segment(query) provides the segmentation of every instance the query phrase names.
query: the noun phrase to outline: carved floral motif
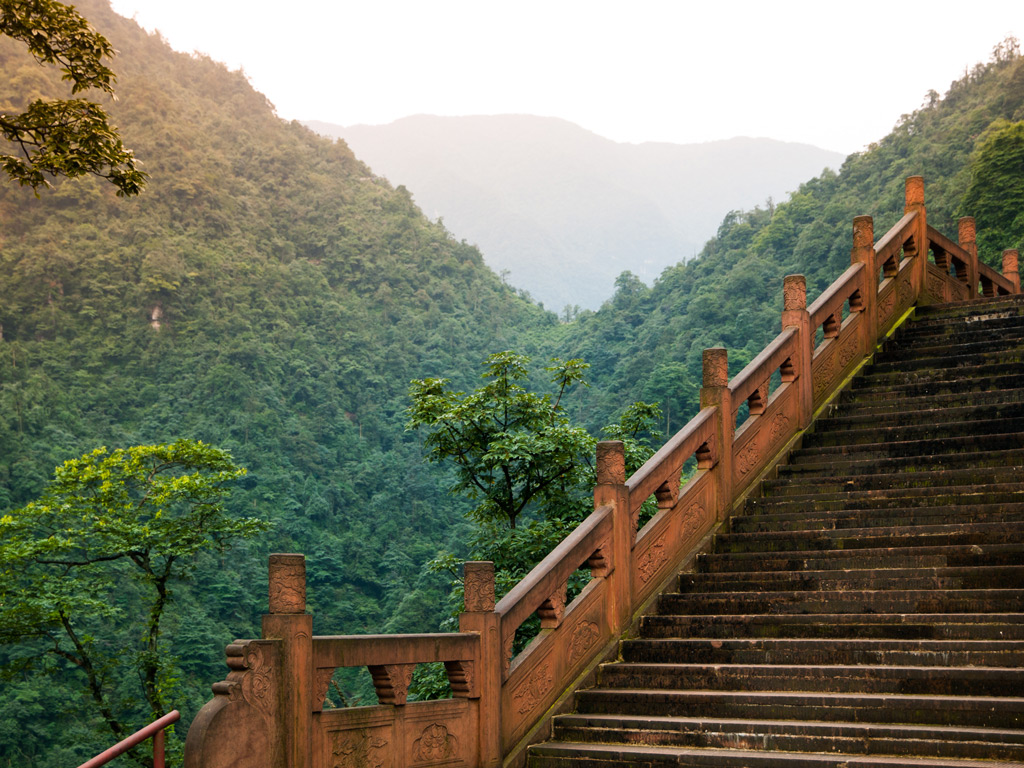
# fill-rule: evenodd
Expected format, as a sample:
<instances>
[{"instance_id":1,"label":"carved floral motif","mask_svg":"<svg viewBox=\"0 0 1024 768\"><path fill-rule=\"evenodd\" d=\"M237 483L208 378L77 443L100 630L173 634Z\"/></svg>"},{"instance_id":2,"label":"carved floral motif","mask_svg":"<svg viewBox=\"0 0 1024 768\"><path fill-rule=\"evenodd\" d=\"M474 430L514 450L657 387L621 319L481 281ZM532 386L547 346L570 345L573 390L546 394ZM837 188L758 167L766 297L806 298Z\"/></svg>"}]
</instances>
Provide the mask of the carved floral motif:
<instances>
[{"instance_id":1,"label":"carved floral motif","mask_svg":"<svg viewBox=\"0 0 1024 768\"><path fill-rule=\"evenodd\" d=\"M657 572L660 567L667 559L668 555L665 549L665 535L663 534L644 554L640 559L637 566L640 579L643 583L647 583Z\"/></svg>"},{"instance_id":2,"label":"carved floral motif","mask_svg":"<svg viewBox=\"0 0 1024 768\"><path fill-rule=\"evenodd\" d=\"M269 572L269 607L270 613L284 614L304 613L306 606L305 563L300 557L279 556L275 559L272 555Z\"/></svg>"},{"instance_id":3,"label":"carved floral motif","mask_svg":"<svg viewBox=\"0 0 1024 768\"><path fill-rule=\"evenodd\" d=\"M375 688L379 704L404 705L407 700L408 690L416 664L391 664L387 665L372 665L368 666Z\"/></svg>"},{"instance_id":4,"label":"carved floral motif","mask_svg":"<svg viewBox=\"0 0 1024 768\"><path fill-rule=\"evenodd\" d=\"M597 623L583 620L573 630L569 643L569 666L573 665L599 640L600 632Z\"/></svg>"},{"instance_id":5,"label":"carved floral motif","mask_svg":"<svg viewBox=\"0 0 1024 768\"><path fill-rule=\"evenodd\" d=\"M537 613L541 620L541 628L555 628L559 626L563 617L567 600L567 583L562 585L560 589L541 604L537 611Z\"/></svg>"},{"instance_id":6,"label":"carved floral motif","mask_svg":"<svg viewBox=\"0 0 1024 768\"><path fill-rule=\"evenodd\" d=\"M269 713L273 707L272 695L274 671L273 665L267 664L264 650L258 643L249 643L246 647L244 657L248 672L241 681L242 696L245 701L265 713Z\"/></svg>"},{"instance_id":7,"label":"carved floral motif","mask_svg":"<svg viewBox=\"0 0 1024 768\"><path fill-rule=\"evenodd\" d=\"M389 765L387 748L388 742L380 731L374 733L368 728L353 730L331 732L331 768L385 768Z\"/></svg>"},{"instance_id":8,"label":"carved floral motif","mask_svg":"<svg viewBox=\"0 0 1024 768\"><path fill-rule=\"evenodd\" d=\"M845 369L858 352L859 348L859 338L855 335L850 335L843 343L837 354L837 373Z\"/></svg>"},{"instance_id":9,"label":"carved floral motif","mask_svg":"<svg viewBox=\"0 0 1024 768\"><path fill-rule=\"evenodd\" d=\"M455 758L458 753L458 739L450 733L444 725L437 723L433 723L425 728L420 736L413 744L413 763L426 763L439 762Z\"/></svg>"},{"instance_id":10,"label":"carved floral motif","mask_svg":"<svg viewBox=\"0 0 1024 768\"><path fill-rule=\"evenodd\" d=\"M897 297L899 306L903 306L908 303L912 295L912 289L909 277L905 276L899 279L897 286Z\"/></svg>"},{"instance_id":11,"label":"carved floral motif","mask_svg":"<svg viewBox=\"0 0 1024 768\"><path fill-rule=\"evenodd\" d=\"M790 420L789 416L780 412L773 417L769 432L768 445L772 445L788 432Z\"/></svg>"},{"instance_id":12,"label":"carved floral motif","mask_svg":"<svg viewBox=\"0 0 1024 768\"><path fill-rule=\"evenodd\" d=\"M534 709L551 689L554 681L550 663L546 662L536 669L533 673L517 690L513 695L513 700L516 710L521 716Z\"/></svg>"},{"instance_id":13,"label":"carved floral motif","mask_svg":"<svg viewBox=\"0 0 1024 768\"><path fill-rule=\"evenodd\" d=\"M696 532L705 519L706 513L705 507L700 501L696 501L688 507L681 522L680 539L684 541Z\"/></svg>"},{"instance_id":14,"label":"carved floral motif","mask_svg":"<svg viewBox=\"0 0 1024 768\"><path fill-rule=\"evenodd\" d=\"M756 465L759 457L759 453L756 436L749 440L737 456L737 468L741 475L747 475Z\"/></svg>"},{"instance_id":15,"label":"carved floral motif","mask_svg":"<svg viewBox=\"0 0 1024 768\"><path fill-rule=\"evenodd\" d=\"M474 564L467 563L464 574L464 594L465 610L469 612L489 612L494 610L495 604L495 592L493 564L489 569L481 567L469 567Z\"/></svg>"},{"instance_id":16,"label":"carved floral motif","mask_svg":"<svg viewBox=\"0 0 1024 768\"><path fill-rule=\"evenodd\" d=\"M929 270L926 283L928 293L934 298L940 301L944 300L944 292L945 280L942 275Z\"/></svg>"},{"instance_id":17,"label":"carved floral motif","mask_svg":"<svg viewBox=\"0 0 1024 768\"><path fill-rule=\"evenodd\" d=\"M889 290L881 298L878 305L879 309L879 319L885 319L893 311L896 301L896 294L894 290Z\"/></svg>"}]
</instances>

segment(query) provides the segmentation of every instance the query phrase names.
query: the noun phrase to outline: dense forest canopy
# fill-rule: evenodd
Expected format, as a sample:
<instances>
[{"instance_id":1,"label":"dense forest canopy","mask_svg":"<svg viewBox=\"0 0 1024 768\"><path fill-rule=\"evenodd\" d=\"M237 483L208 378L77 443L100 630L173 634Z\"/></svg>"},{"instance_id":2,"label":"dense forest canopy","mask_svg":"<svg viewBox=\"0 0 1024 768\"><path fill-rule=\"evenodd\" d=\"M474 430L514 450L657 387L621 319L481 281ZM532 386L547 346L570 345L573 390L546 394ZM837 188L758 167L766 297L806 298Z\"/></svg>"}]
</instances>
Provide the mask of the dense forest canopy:
<instances>
[{"instance_id":1,"label":"dense forest canopy","mask_svg":"<svg viewBox=\"0 0 1024 768\"><path fill-rule=\"evenodd\" d=\"M991 184L1018 195L1022 176L1006 172L1024 115L1024 64L1011 44L900 122L892 134L832 172L809 181L786 203L730 214L695 261L666 270L652 288L624 272L605 306L566 325L510 288L484 266L480 253L422 216L409 191L377 177L346 148L281 119L243 76L203 57L180 54L96 0L85 0L79 9L117 48L118 97L110 116L151 179L139 198L124 201L99 179L58 182L38 199L15 184L0 185L0 512L21 507L40 495L55 465L95 449L199 439L227 450L247 472L226 503L227 513L269 520L272 530L225 553L200 554L193 585L175 584L176 600L164 618L165 651L177 662L174 699L188 721L224 672L222 648L235 637L255 636L265 603L267 552L300 551L308 557L309 599L317 633L430 631L442 617L446 580L422 567L440 551L465 553L467 504L447 494L455 478L425 460L422 436L405 430L409 380L443 376L464 391L478 383L480 360L511 348L542 362L552 355L589 362L589 383L563 404L568 417L595 433L634 400L658 402L672 431L694 413L702 348L725 343L738 370L777 330L782 275L803 271L813 296L848 264L852 216L873 213L879 233L899 218L904 176L925 175L930 222L949 233L972 188L981 232L989 219L1019 243L1021 225L992 201ZM0 765L70 765L99 751L110 739L84 697L80 672L29 643L0 649L5 697L0 702ZM59 76L38 65L16 41L0 37L0 103L58 96ZM147 622L129 588L111 635L89 626L104 643ZM354 680L344 693L357 703L361 684ZM990 264L1000 247L981 241Z\"/></svg>"}]
</instances>

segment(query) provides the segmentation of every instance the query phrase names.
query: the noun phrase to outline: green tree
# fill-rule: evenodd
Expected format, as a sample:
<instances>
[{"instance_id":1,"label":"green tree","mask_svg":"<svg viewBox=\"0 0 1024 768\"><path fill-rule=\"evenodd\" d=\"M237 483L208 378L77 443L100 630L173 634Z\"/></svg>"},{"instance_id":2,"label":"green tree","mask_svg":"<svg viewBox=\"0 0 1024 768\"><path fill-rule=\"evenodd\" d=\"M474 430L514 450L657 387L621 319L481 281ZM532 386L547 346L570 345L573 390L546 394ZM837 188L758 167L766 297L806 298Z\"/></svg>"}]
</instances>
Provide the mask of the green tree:
<instances>
[{"instance_id":1,"label":"green tree","mask_svg":"<svg viewBox=\"0 0 1024 768\"><path fill-rule=\"evenodd\" d=\"M94 173L114 184L119 196L138 195L145 183L146 175L138 169L132 151L124 147L116 128L111 126L106 111L96 102L81 98L57 100L35 99L21 110L0 111L0 133L8 145L0 148L0 167L13 179L34 189L50 186L48 176L77 177ZM110 43L70 6L51 0L0 0L0 33L25 43L31 53L40 63L58 66L63 73L62 80L70 81L72 96L92 88L114 96L115 75L102 61L115 53Z\"/></svg>"},{"instance_id":2,"label":"green tree","mask_svg":"<svg viewBox=\"0 0 1024 768\"><path fill-rule=\"evenodd\" d=\"M556 395L528 392L528 357L509 351L489 355L485 363L487 383L468 394L448 389L449 379L428 378L411 382L408 428L427 427L428 459L434 462L452 461L456 467L458 479L452 490L478 502L470 515L478 522L505 520L513 530L520 514L533 505L541 504L551 509L564 507L576 493L584 476L588 476L595 440L581 427L571 426L562 406L563 396L576 384L582 383L587 364L577 359L566 361L555 359L547 367Z\"/></svg>"},{"instance_id":3,"label":"green tree","mask_svg":"<svg viewBox=\"0 0 1024 768\"><path fill-rule=\"evenodd\" d=\"M999 266L999 255L1004 249L1019 248L1024 244L1024 121L1014 122L1001 119L994 122L980 139L970 166L971 178L961 206L962 213L976 217L979 250L986 263Z\"/></svg>"},{"instance_id":4,"label":"green tree","mask_svg":"<svg viewBox=\"0 0 1024 768\"><path fill-rule=\"evenodd\" d=\"M235 540L251 537L268 527L261 519L231 517L223 508L228 483L246 474L226 452L190 439L169 444L140 446L110 451L102 447L57 467L52 481L40 499L0 517L0 642L20 647L12 657L25 666L34 663L64 676L70 670L82 681L99 714L115 737L122 739L143 723L169 711L176 668L161 638L161 622L172 596L172 584L189 578L200 552L225 550Z\"/></svg>"}]
</instances>

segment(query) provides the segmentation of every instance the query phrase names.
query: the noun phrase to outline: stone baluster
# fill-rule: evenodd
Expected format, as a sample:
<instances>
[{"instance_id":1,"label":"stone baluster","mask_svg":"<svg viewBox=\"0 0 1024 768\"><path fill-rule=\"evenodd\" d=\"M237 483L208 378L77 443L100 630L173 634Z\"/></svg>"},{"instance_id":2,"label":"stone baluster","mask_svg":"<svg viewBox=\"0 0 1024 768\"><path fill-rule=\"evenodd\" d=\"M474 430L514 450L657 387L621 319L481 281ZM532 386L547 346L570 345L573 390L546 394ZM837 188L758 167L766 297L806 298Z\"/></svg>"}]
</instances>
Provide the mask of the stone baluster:
<instances>
[{"instance_id":1,"label":"stone baluster","mask_svg":"<svg viewBox=\"0 0 1024 768\"><path fill-rule=\"evenodd\" d=\"M712 475L715 488L715 498L716 516L718 520L724 520L732 501L733 481L733 442L736 427L731 393L728 387L728 361L727 350L721 346L703 350L703 384L700 394L701 409L714 406L717 410L714 420L714 442L717 447L718 462Z\"/></svg>"},{"instance_id":2,"label":"stone baluster","mask_svg":"<svg viewBox=\"0 0 1024 768\"><path fill-rule=\"evenodd\" d=\"M810 318L807 308L806 281L804 275L790 275L784 278L784 308L782 314L782 329L793 328L797 330L796 357L789 360L789 370L782 373L791 380L795 379L798 395L797 401L799 409L798 417L799 429L805 429L810 423L813 412L813 386L811 368L814 338L810 326Z\"/></svg>"},{"instance_id":3,"label":"stone baluster","mask_svg":"<svg viewBox=\"0 0 1024 768\"><path fill-rule=\"evenodd\" d=\"M500 766L502 761L501 740L501 689L509 658L503 656L503 644L501 634L501 616L495 612L495 580L493 563L486 561L471 561L464 564L464 610L459 617L459 631L477 633L480 639L478 656L471 668L460 663L458 671L446 666L455 693L459 675L468 671L472 678L467 688L479 699L479 725L478 744L481 766Z\"/></svg>"},{"instance_id":4,"label":"stone baluster","mask_svg":"<svg viewBox=\"0 0 1024 768\"><path fill-rule=\"evenodd\" d=\"M269 613L262 618L262 638L281 641L281 680L279 706L280 729L284 736L285 768L312 768L312 713L314 709L314 674L312 652L312 616L306 613L305 559L302 554L271 554L269 560Z\"/></svg>"},{"instance_id":5,"label":"stone baluster","mask_svg":"<svg viewBox=\"0 0 1024 768\"><path fill-rule=\"evenodd\" d=\"M609 624L608 629L613 636L620 634L628 625L632 610L632 552L636 531L631 512L629 491L625 484L626 478L624 448L622 441L600 441L596 449L597 482L594 492L595 510L610 504L613 509L611 543L610 547L611 563L606 565L609 601L605 614Z\"/></svg>"},{"instance_id":6,"label":"stone baluster","mask_svg":"<svg viewBox=\"0 0 1024 768\"><path fill-rule=\"evenodd\" d=\"M865 267L863 286L856 303L860 306L862 312L860 326L861 354L866 357L874 353L878 332L877 300L879 275L874 246L873 220L871 216L856 216L853 223L853 246L851 252L851 264L863 263ZM856 302L851 298L851 310Z\"/></svg>"},{"instance_id":7,"label":"stone baluster","mask_svg":"<svg viewBox=\"0 0 1024 768\"><path fill-rule=\"evenodd\" d=\"M958 280L968 288L968 298L973 299L978 296L979 282L978 253L976 239L976 224L973 217L963 217L958 220L958 242L961 248L967 252L970 258L966 271L959 264L955 264Z\"/></svg>"},{"instance_id":8,"label":"stone baluster","mask_svg":"<svg viewBox=\"0 0 1024 768\"><path fill-rule=\"evenodd\" d=\"M914 264L911 271L912 303L916 304L923 291L926 284L927 256L927 245L928 239L925 200L924 180L922 176L911 176L905 180L905 213L917 212L918 216L914 230L912 251L908 246L904 249L907 254L914 256ZM897 269L899 263L897 257Z\"/></svg>"},{"instance_id":9,"label":"stone baluster","mask_svg":"<svg viewBox=\"0 0 1024 768\"><path fill-rule=\"evenodd\" d=\"M1021 293L1019 270L1018 264L1019 260L1019 254L1017 250L1013 249L1003 250L1002 259L1002 274L1011 282L1013 293Z\"/></svg>"}]
</instances>

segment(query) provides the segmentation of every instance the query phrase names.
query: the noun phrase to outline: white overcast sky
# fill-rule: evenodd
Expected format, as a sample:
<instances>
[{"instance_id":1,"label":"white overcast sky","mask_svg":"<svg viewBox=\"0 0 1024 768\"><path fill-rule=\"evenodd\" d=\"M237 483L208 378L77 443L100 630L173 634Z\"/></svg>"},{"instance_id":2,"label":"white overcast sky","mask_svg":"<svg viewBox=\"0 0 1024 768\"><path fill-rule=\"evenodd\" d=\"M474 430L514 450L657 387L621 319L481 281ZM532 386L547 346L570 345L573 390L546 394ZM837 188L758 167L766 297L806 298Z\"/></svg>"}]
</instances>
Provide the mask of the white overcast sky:
<instances>
[{"instance_id":1,"label":"white overcast sky","mask_svg":"<svg viewBox=\"0 0 1024 768\"><path fill-rule=\"evenodd\" d=\"M176 50L201 52L245 73L285 119L320 120L341 125L386 123L408 115L530 114L565 118L607 138L623 142L666 141L686 144L747 135L808 143L847 154L885 136L901 116L921 105L929 88L943 94L967 67L989 59L994 46L1009 35L1024 36L1024 0L837 1L655 0L357 0L111 0L114 9L152 31L158 29Z\"/></svg>"}]
</instances>

